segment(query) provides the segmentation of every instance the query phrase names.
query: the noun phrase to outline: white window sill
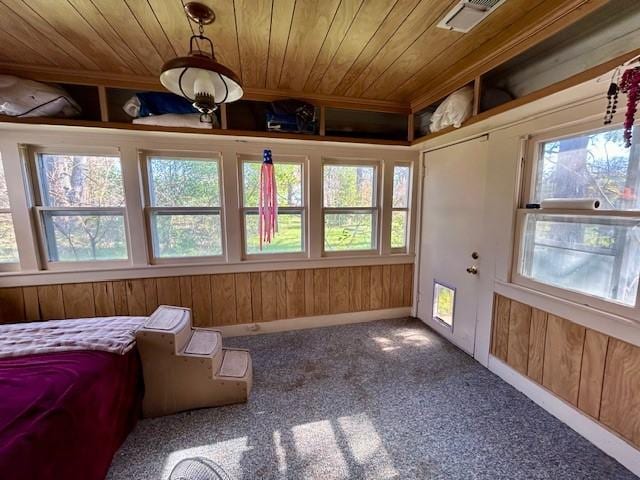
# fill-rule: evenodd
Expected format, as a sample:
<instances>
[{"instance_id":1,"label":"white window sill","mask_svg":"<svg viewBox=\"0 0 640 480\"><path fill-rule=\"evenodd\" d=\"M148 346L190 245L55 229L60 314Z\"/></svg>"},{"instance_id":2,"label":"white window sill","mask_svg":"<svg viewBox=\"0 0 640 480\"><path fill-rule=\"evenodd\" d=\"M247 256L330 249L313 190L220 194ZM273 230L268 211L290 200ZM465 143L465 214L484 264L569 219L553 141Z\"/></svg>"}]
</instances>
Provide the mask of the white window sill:
<instances>
[{"instance_id":1,"label":"white window sill","mask_svg":"<svg viewBox=\"0 0 640 480\"><path fill-rule=\"evenodd\" d=\"M120 267L97 267L82 269L75 268L71 265L68 270L14 271L0 273L0 287L43 285L58 283L66 283L108 281L169 276L201 275L299 269L339 267L345 266L350 267L392 264L414 263L415 254L397 254L381 256L376 254L365 256L349 256L295 259L268 258L227 263L215 262L192 264L194 263L155 264Z\"/></svg>"},{"instance_id":2,"label":"white window sill","mask_svg":"<svg viewBox=\"0 0 640 480\"><path fill-rule=\"evenodd\" d=\"M590 329L621 339L632 344L640 346L640 323L632 319L624 317L556 296L516 284L495 280L494 285L494 292L509 298L549 313L566 319Z\"/></svg>"}]
</instances>

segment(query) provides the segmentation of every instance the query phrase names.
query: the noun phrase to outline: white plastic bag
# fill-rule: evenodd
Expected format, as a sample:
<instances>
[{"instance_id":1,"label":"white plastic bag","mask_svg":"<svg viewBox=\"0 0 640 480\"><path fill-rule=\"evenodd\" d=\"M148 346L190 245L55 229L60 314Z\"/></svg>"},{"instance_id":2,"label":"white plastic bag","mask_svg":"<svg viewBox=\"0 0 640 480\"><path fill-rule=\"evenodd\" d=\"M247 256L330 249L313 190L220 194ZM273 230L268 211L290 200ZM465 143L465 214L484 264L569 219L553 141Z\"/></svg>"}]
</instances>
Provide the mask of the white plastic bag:
<instances>
[{"instance_id":1,"label":"white plastic bag","mask_svg":"<svg viewBox=\"0 0 640 480\"><path fill-rule=\"evenodd\" d=\"M0 75L0 114L22 117L47 116L55 116L68 117L79 114L82 110L79 106L62 88L38 82L9 75Z\"/></svg>"},{"instance_id":2,"label":"white plastic bag","mask_svg":"<svg viewBox=\"0 0 640 480\"><path fill-rule=\"evenodd\" d=\"M137 95L133 95L123 106L123 110L131 117L135 118L139 117L141 103Z\"/></svg>"},{"instance_id":3,"label":"white plastic bag","mask_svg":"<svg viewBox=\"0 0 640 480\"><path fill-rule=\"evenodd\" d=\"M465 120L471 116L473 108L473 87L467 86L453 93L442 102L438 107L431 118L430 131L436 132L449 126L453 126L458 129Z\"/></svg>"},{"instance_id":4,"label":"white plastic bag","mask_svg":"<svg viewBox=\"0 0 640 480\"><path fill-rule=\"evenodd\" d=\"M214 115L214 120L213 124L200 121L201 113L196 113L192 114L172 114L152 115L145 117L133 118L132 123L137 124L176 127L199 128L207 129L217 127L217 119Z\"/></svg>"}]
</instances>

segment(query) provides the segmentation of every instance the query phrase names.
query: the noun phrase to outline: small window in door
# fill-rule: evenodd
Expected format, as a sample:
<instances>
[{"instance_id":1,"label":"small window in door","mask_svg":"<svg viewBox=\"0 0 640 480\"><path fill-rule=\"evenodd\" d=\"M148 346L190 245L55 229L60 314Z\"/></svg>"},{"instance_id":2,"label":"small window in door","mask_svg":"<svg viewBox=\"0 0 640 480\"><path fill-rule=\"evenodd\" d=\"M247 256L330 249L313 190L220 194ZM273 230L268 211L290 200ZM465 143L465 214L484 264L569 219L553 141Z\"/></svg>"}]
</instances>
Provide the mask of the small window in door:
<instances>
[{"instance_id":1,"label":"small window in door","mask_svg":"<svg viewBox=\"0 0 640 480\"><path fill-rule=\"evenodd\" d=\"M434 292L433 315L434 319L439 321L451 327L453 326L455 299L455 289L435 281L434 284Z\"/></svg>"}]
</instances>

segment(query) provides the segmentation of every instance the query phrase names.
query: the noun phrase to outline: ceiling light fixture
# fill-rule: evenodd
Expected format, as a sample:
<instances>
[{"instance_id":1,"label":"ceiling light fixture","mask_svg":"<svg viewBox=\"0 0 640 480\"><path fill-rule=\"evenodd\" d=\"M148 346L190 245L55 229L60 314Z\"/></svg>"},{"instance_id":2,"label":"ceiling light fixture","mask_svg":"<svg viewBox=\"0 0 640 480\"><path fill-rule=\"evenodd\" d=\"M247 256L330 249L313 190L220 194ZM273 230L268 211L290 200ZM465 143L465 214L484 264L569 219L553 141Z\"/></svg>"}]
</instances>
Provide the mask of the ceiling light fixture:
<instances>
[{"instance_id":1,"label":"ceiling light fixture","mask_svg":"<svg viewBox=\"0 0 640 480\"><path fill-rule=\"evenodd\" d=\"M231 69L217 62L212 41L204 35L204 25L208 25L214 22L215 15L212 9L207 6L197 2L190 2L183 6L188 18L199 25L199 33L191 35L189 52L187 56L174 58L163 65L160 81L166 89L189 100L201 114L201 121L211 123L213 113L220 104L236 101L242 97L243 91L239 78ZM198 40L209 44L209 52L200 50Z\"/></svg>"}]
</instances>

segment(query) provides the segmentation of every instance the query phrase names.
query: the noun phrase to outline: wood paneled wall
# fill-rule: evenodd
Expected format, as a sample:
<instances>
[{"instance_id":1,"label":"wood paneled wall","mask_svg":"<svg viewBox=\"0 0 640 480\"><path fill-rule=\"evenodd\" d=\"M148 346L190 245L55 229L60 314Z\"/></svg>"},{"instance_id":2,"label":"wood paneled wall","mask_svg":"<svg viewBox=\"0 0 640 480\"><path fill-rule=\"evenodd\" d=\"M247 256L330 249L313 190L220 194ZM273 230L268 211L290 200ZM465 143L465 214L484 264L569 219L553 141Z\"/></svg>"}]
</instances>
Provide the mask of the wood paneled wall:
<instances>
[{"instance_id":1,"label":"wood paneled wall","mask_svg":"<svg viewBox=\"0 0 640 480\"><path fill-rule=\"evenodd\" d=\"M412 305L413 264L392 265L307 269L156 278L5 288L0 289L0 323L86 317L122 315L142 316L150 314L161 304L183 306L192 308L195 326L214 326L251 323L298 317L384 309Z\"/></svg>"},{"instance_id":2,"label":"wood paneled wall","mask_svg":"<svg viewBox=\"0 0 640 480\"><path fill-rule=\"evenodd\" d=\"M494 311L491 353L512 367L603 424L636 446L640 448L640 348L617 339L540 310L496 294L494 300Z\"/></svg>"}]
</instances>

